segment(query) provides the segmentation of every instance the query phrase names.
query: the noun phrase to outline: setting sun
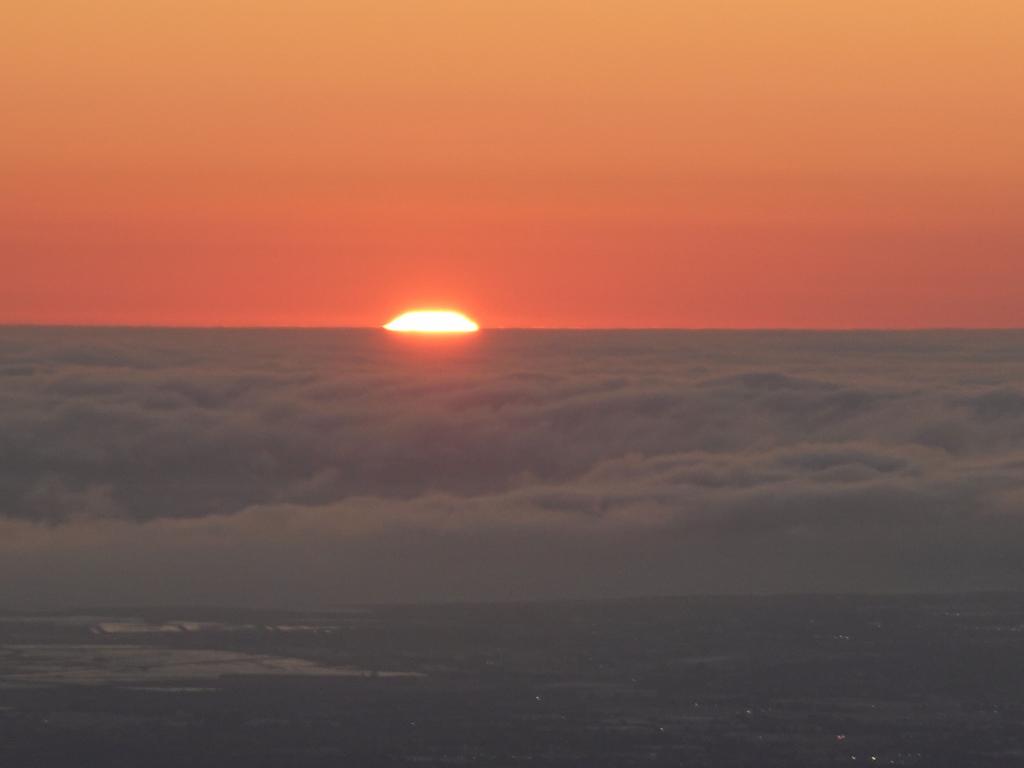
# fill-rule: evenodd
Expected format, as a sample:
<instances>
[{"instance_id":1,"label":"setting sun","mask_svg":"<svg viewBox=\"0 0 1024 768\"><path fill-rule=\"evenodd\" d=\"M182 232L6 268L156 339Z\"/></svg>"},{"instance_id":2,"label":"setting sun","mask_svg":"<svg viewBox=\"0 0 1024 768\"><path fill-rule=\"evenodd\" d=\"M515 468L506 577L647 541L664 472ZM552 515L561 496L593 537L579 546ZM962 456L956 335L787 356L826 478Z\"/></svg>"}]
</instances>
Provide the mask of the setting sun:
<instances>
[{"instance_id":1,"label":"setting sun","mask_svg":"<svg viewBox=\"0 0 1024 768\"><path fill-rule=\"evenodd\" d=\"M403 313L382 327L390 331L422 333L470 333L479 330L478 324L460 312L448 310L416 310Z\"/></svg>"}]
</instances>

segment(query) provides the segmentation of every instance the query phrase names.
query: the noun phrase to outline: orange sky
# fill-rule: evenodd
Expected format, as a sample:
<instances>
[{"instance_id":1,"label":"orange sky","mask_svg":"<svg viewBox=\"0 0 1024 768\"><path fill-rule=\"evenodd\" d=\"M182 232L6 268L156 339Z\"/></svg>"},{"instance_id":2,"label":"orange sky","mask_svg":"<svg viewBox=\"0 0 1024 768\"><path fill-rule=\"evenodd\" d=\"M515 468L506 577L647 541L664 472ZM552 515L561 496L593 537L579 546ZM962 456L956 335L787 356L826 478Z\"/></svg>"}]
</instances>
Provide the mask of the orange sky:
<instances>
[{"instance_id":1,"label":"orange sky","mask_svg":"<svg viewBox=\"0 0 1024 768\"><path fill-rule=\"evenodd\" d=\"M0 34L0 322L179 324L379 324L408 306L453 304L489 326L1024 326L1024 4L1018 0L308 0L11 0Z\"/></svg>"}]
</instances>

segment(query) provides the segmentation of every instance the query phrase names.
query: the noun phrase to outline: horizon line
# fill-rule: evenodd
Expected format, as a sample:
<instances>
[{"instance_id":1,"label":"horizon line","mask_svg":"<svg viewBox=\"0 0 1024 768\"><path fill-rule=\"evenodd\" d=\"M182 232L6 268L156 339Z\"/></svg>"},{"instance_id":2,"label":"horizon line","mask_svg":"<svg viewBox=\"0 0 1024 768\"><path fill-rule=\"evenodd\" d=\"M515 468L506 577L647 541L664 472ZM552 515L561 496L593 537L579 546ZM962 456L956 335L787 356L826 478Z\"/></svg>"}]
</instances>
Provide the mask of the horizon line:
<instances>
[{"instance_id":1,"label":"horizon line","mask_svg":"<svg viewBox=\"0 0 1024 768\"><path fill-rule=\"evenodd\" d=\"M791 332L838 333L861 332L889 333L968 332L1007 332L1024 331L1024 326L958 326L954 325L916 326L665 326L604 326L508 325L494 326L480 325L479 331L573 331L684 332ZM0 329L69 329L124 330L381 330L387 330L381 325L283 324L202 324L92 323L0 322Z\"/></svg>"}]
</instances>

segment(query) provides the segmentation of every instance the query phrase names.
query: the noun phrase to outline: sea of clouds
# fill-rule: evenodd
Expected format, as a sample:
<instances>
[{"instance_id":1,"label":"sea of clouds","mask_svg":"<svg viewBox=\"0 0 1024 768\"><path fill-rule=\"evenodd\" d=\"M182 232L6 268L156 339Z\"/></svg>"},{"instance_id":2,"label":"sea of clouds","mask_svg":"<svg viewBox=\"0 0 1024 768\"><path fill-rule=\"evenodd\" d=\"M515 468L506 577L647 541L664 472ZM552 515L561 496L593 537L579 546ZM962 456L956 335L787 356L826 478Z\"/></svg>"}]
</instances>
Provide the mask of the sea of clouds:
<instances>
[{"instance_id":1,"label":"sea of clouds","mask_svg":"<svg viewBox=\"0 0 1024 768\"><path fill-rule=\"evenodd\" d=\"M82 604L195 602L314 607L384 600L504 599L710 592L935 591L1024 588L1024 332L932 332L910 333L488 331L466 339L413 339L371 330L176 330L0 328L0 604L25 607Z\"/></svg>"}]
</instances>

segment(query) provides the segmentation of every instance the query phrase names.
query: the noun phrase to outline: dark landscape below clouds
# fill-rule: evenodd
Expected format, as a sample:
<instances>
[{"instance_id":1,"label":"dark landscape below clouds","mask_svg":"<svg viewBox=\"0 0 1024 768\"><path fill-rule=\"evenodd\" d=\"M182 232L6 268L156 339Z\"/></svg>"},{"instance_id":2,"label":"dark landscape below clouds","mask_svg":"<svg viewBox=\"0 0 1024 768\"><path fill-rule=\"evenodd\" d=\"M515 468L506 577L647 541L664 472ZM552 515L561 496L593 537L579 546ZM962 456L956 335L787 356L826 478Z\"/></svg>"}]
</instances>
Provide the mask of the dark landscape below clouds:
<instances>
[{"instance_id":1,"label":"dark landscape below clouds","mask_svg":"<svg viewBox=\"0 0 1024 768\"><path fill-rule=\"evenodd\" d=\"M609 601L375 607L328 612L250 611L186 608L78 613L0 613L0 764L20 768L118 768L200 766L214 768L465 766L768 768L839 765L1018 768L1024 760L1024 668L1020 665L1024 604L1020 595L962 595L943 597L903 596L694 597Z\"/></svg>"},{"instance_id":2,"label":"dark landscape below clouds","mask_svg":"<svg viewBox=\"0 0 1024 768\"><path fill-rule=\"evenodd\" d=\"M408 339L372 330L172 330L9 328L0 330L0 605L27 607L84 604L204 603L320 607L352 602L573 597L716 592L949 591L1021 588L1024 576L1024 332L823 333L486 331L470 339Z\"/></svg>"}]
</instances>

